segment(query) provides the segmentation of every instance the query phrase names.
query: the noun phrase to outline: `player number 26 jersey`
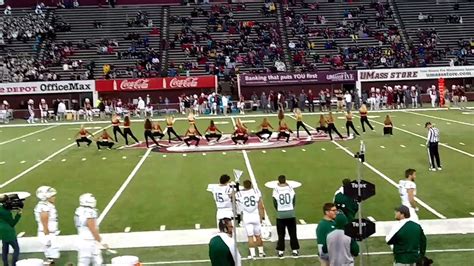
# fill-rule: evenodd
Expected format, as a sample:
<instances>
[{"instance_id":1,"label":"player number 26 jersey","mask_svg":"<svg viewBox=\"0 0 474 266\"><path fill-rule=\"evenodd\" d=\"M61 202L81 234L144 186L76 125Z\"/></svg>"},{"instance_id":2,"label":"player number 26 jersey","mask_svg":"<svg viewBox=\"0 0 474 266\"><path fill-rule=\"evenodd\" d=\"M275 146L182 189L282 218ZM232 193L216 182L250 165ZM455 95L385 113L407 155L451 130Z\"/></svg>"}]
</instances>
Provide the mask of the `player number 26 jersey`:
<instances>
[{"instance_id":1,"label":"player number 26 jersey","mask_svg":"<svg viewBox=\"0 0 474 266\"><path fill-rule=\"evenodd\" d=\"M87 220L90 219L97 219L98 215L98 214L97 210L93 208L80 206L76 209L74 218L74 222L77 229L78 234L81 239L89 240L93 240L94 238L92 234L87 225Z\"/></svg>"},{"instance_id":2,"label":"player number 26 jersey","mask_svg":"<svg viewBox=\"0 0 474 266\"><path fill-rule=\"evenodd\" d=\"M48 214L48 229L50 233L55 233L58 229L58 218L57 211L55 205L49 202L45 201L41 201L35 206L34 211L35 219L38 225L38 232L42 232L44 231L43 224L42 224L40 216L42 212L47 212Z\"/></svg>"},{"instance_id":3,"label":"player number 26 jersey","mask_svg":"<svg viewBox=\"0 0 474 266\"><path fill-rule=\"evenodd\" d=\"M212 191L215 202L218 209L232 208L232 204L230 194L231 196L231 188L228 186L219 186L221 185L214 187Z\"/></svg>"},{"instance_id":4,"label":"player number 26 jersey","mask_svg":"<svg viewBox=\"0 0 474 266\"><path fill-rule=\"evenodd\" d=\"M282 186L284 187L276 186L278 187L274 188L272 196L276 200L277 204L277 211L290 211L294 209L293 202L294 196L295 198L295 193L293 189L289 186Z\"/></svg>"},{"instance_id":5,"label":"player number 26 jersey","mask_svg":"<svg viewBox=\"0 0 474 266\"><path fill-rule=\"evenodd\" d=\"M252 214L253 213L258 213L258 202L260 201L261 195L260 191L257 189L248 189L250 190L245 190L241 191L236 194L236 198L242 210L246 213Z\"/></svg>"},{"instance_id":6,"label":"player number 26 jersey","mask_svg":"<svg viewBox=\"0 0 474 266\"><path fill-rule=\"evenodd\" d=\"M410 206L410 204L408 196L408 190L410 189L414 189L414 195L416 195L416 185L413 181L407 180L400 180L399 183L398 187L400 196L401 198L401 202L403 205Z\"/></svg>"}]
</instances>

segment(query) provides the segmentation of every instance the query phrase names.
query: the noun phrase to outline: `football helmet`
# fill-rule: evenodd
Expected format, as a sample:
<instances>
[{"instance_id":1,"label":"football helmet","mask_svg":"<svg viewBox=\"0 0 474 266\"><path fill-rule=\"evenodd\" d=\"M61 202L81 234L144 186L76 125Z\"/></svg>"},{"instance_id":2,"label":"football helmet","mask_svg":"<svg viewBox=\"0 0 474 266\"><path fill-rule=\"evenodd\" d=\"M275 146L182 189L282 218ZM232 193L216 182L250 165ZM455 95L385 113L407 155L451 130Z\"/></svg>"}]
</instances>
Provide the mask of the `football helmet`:
<instances>
[{"instance_id":1,"label":"football helmet","mask_svg":"<svg viewBox=\"0 0 474 266\"><path fill-rule=\"evenodd\" d=\"M44 201L56 195L57 193L57 191L53 188L49 186L42 186L38 188L36 192L36 196L39 200Z\"/></svg>"},{"instance_id":2,"label":"football helmet","mask_svg":"<svg viewBox=\"0 0 474 266\"><path fill-rule=\"evenodd\" d=\"M90 193L85 193L80 196L79 199L80 206L82 206L94 208L96 207L96 202L97 202L95 197Z\"/></svg>"}]
</instances>

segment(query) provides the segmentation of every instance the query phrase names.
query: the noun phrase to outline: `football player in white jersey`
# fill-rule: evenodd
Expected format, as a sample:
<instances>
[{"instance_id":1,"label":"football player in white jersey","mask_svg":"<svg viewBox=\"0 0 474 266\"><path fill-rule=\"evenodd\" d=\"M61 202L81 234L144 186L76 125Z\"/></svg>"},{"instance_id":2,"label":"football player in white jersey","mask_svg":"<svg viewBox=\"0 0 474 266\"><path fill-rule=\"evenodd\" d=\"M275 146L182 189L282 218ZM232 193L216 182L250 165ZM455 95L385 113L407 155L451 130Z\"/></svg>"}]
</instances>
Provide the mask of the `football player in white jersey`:
<instances>
[{"instance_id":1,"label":"football player in white jersey","mask_svg":"<svg viewBox=\"0 0 474 266\"><path fill-rule=\"evenodd\" d=\"M261 236L261 224L264 219L265 218L261 192L257 189L252 187L252 184L250 180L245 180L243 183L244 189L236 193L236 199L239 204L240 208L243 212L243 222L248 238L248 242L250 253L249 258L255 259L256 253L255 247L258 247L259 256L264 257L266 256L263 249L263 242Z\"/></svg>"},{"instance_id":2,"label":"football player in white jersey","mask_svg":"<svg viewBox=\"0 0 474 266\"><path fill-rule=\"evenodd\" d=\"M96 199L91 193L85 193L80 196L79 199L80 206L76 210L74 220L78 233L79 238L78 249L78 266L87 266L91 265L96 266L102 265L103 260L101 253L101 247L109 247L105 244L101 243L102 239L99 233L99 229L97 224L98 212L96 208Z\"/></svg>"},{"instance_id":3,"label":"football player in white jersey","mask_svg":"<svg viewBox=\"0 0 474 266\"><path fill-rule=\"evenodd\" d=\"M35 219L38 225L38 236L44 247L44 254L49 264L60 257L60 253L58 244L55 236L59 233L58 226L58 218L57 211L55 206L56 194L57 193L55 189L51 187L47 186L41 186L36 190L36 195L39 201L35 207L34 210Z\"/></svg>"},{"instance_id":4,"label":"football player in white jersey","mask_svg":"<svg viewBox=\"0 0 474 266\"><path fill-rule=\"evenodd\" d=\"M296 197L294 189L286 182L286 178L283 174L278 177L278 185L274 189L272 194L274 206L277 212L277 216L276 223L278 238L276 249L278 252L278 257L283 258L284 254L285 246L285 238L286 230L287 228L290 238L290 244L292 251L293 257L298 257L299 253L299 242L297 236L297 231L295 211L295 201Z\"/></svg>"},{"instance_id":5,"label":"football player in white jersey","mask_svg":"<svg viewBox=\"0 0 474 266\"><path fill-rule=\"evenodd\" d=\"M416 174L416 169L407 169L405 172L405 180L400 180L398 186L401 199L401 203L409 208L410 212L410 219L418 222L418 216L416 212L419 210L416 203L415 199L416 193L416 186L415 182Z\"/></svg>"},{"instance_id":6,"label":"football player in white jersey","mask_svg":"<svg viewBox=\"0 0 474 266\"><path fill-rule=\"evenodd\" d=\"M234 217L232 206L232 193L233 189L229 186L230 179L229 175L224 174L220 177L219 181L219 185L214 187L212 190L213 196L216 204L217 210L216 217L217 221L224 218L230 218Z\"/></svg>"}]
</instances>

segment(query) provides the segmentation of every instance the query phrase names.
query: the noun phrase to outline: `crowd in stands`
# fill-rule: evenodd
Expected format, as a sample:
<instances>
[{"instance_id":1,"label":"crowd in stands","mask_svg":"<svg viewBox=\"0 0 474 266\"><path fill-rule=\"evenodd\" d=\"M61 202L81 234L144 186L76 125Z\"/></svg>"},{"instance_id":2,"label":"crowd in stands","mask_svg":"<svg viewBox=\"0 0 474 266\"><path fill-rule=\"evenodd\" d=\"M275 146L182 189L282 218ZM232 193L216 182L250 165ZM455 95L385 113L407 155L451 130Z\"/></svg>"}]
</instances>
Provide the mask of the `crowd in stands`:
<instances>
[{"instance_id":1,"label":"crowd in stands","mask_svg":"<svg viewBox=\"0 0 474 266\"><path fill-rule=\"evenodd\" d=\"M283 50L280 43L280 33L276 23L264 23L252 20L245 21L234 19L234 13L243 11L247 8L245 4L239 4L235 5L213 5L209 12L200 8L195 8L188 17L184 17L172 16L170 20L172 25L179 24L182 26L180 33L176 33L170 44L170 48L174 48L180 46L188 60L181 67L186 71L190 71L204 65L206 73L223 76L234 76L239 70L239 66L242 65L254 68L264 68L266 60L273 62L275 64L273 70L285 70L286 68L282 60L283 54ZM198 32L192 29L192 17L207 17L206 32ZM274 16L276 13L276 7L273 2L267 1L262 7L261 13L266 16ZM213 32L226 32L233 36L239 36L239 39L230 38L226 40L216 40L209 34ZM250 37L254 32L257 38Z\"/></svg>"}]
</instances>

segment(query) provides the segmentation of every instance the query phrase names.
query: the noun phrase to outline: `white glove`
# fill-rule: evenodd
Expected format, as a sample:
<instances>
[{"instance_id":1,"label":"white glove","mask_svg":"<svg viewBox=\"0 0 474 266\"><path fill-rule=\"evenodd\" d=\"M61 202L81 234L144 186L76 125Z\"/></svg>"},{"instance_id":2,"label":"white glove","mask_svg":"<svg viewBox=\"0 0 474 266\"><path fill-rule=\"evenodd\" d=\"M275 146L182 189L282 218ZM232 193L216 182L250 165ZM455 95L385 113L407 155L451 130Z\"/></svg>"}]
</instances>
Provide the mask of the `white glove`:
<instances>
[{"instance_id":1,"label":"white glove","mask_svg":"<svg viewBox=\"0 0 474 266\"><path fill-rule=\"evenodd\" d=\"M418 212L419 210L418 206L417 208L416 206L415 211Z\"/></svg>"}]
</instances>

